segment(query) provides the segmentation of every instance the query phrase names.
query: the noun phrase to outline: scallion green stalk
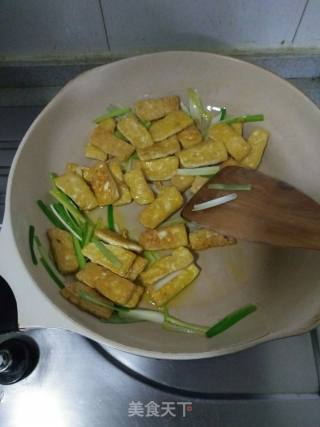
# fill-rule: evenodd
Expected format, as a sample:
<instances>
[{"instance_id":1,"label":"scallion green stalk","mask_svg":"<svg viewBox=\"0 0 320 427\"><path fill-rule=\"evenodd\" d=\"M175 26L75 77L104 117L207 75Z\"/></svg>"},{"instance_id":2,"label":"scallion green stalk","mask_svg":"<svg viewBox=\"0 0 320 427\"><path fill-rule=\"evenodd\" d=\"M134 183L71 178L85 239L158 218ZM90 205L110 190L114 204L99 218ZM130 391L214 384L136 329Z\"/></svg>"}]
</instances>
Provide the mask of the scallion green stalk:
<instances>
[{"instance_id":1,"label":"scallion green stalk","mask_svg":"<svg viewBox=\"0 0 320 427\"><path fill-rule=\"evenodd\" d=\"M177 171L177 175L188 176L201 176L214 175L220 171L220 167L218 166L208 166L208 167L188 168L178 168Z\"/></svg>"},{"instance_id":2,"label":"scallion green stalk","mask_svg":"<svg viewBox=\"0 0 320 427\"><path fill-rule=\"evenodd\" d=\"M113 206L112 205L108 205L107 208L107 219L108 229L111 231L115 231L114 216Z\"/></svg>"},{"instance_id":3,"label":"scallion green stalk","mask_svg":"<svg viewBox=\"0 0 320 427\"><path fill-rule=\"evenodd\" d=\"M64 280L63 276L59 273L46 253L44 251L41 243L40 240L37 235L34 235L34 241L36 245L40 257L39 259L42 264L50 276L58 286L60 289L64 288Z\"/></svg>"},{"instance_id":4,"label":"scallion green stalk","mask_svg":"<svg viewBox=\"0 0 320 427\"><path fill-rule=\"evenodd\" d=\"M227 118L223 120L222 120L218 123L223 123L230 124L235 123L252 122L263 121L264 119L264 115L262 114L257 114L255 115L244 115L233 117Z\"/></svg>"},{"instance_id":5,"label":"scallion green stalk","mask_svg":"<svg viewBox=\"0 0 320 427\"><path fill-rule=\"evenodd\" d=\"M144 252L143 250L142 256L148 260L150 264L151 264L160 259L160 256L157 251L153 251L145 250Z\"/></svg>"},{"instance_id":6,"label":"scallion green stalk","mask_svg":"<svg viewBox=\"0 0 320 427\"><path fill-rule=\"evenodd\" d=\"M208 184L208 189L220 190L231 191L249 191L252 189L252 185L250 184L230 184L218 183Z\"/></svg>"},{"instance_id":7,"label":"scallion green stalk","mask_svg":"<svg viewBox=\"0 0 320 427\"><path fill-rule=\"evenodd\" d=\"M51 223L57 227L58 228L64 229L64 226L62 222L56 217L48 206L41 200L37 200L37 202L36 202L39 207L47 217Z\"/></svg>"},{"instance_id":8,"label":"scallion green stalk","mask_svg":"<svg viewBox=\"0 0 320 427\"><path fill-rule=\"evenodd\" d=\"M93 236L92 241L96 246L104 257L108 259L111 263L113 265L116 267L120 267L121 266L121 262L116 256L113 252L112 252L99 240L95 237L94 238Z\"/></svg>"},{"instance_id":9,"label":"scallion green stalk","mask_svg":"<svg viewBox=\"0 0 320 427\"><path fill-rule=\"evenodd\" d=\"M256 311L257 309L256 305L250 304L239 309L234 311L225 317L206 331L206 336L208 337L212 337L217 335L223 332L231 327L250 314Z\"/></svg>"},{"instance_id":10,"label":"scallion green stalk","mask_svg":"<svg viewBox=\"0 0 320 427\"><path fill-rule=\"evenodd\" d=\"M65 214L63 205L59 204L51 204L50 207L53 213L64 226L65 229L71 233L73 237L74 237L80 241L82 240L81 231L78 227L74 227L74 223L73 225L70 220L66 216Z\"/></svg>"},{"instance_id":11,"label":"scallion green stalk","mask_svg":"<svg viewBox=\"0 0 320 427\"><path fill-rule=\"evenodd\" d=\"M66 210L68 210L78 223L79 225L83 225L87 221L86 220L80 211L68 197L67 195L57 188L56 189L50 190L50 194L63 205Z\"/></svg>"},{"instance_id":12,"label":"scallion green stalk","mask_svg":"<svg viewBox=\"0 0 320 427\"><path fill-rule=\"evenodd\" d=\"M109 118L114 118L122 116L131 112L131 109L127 107L116 107L108 109L106 113L94 119L94 123L99 124L103 122L105 120Z\"/></svg>"},{"instance_id":13,"label":"scallion green stalk","mask_svg":"<svg viewBox=\"0 0 320 427\"><path fill-rule=\"evenodd\" d=\"M82 269L84 268L86 264L86 260L81 250L81 246L78 239L73 235L72 237L73 239L73 243L76 256L80 269Z\"/></svg>"}]
</instances>

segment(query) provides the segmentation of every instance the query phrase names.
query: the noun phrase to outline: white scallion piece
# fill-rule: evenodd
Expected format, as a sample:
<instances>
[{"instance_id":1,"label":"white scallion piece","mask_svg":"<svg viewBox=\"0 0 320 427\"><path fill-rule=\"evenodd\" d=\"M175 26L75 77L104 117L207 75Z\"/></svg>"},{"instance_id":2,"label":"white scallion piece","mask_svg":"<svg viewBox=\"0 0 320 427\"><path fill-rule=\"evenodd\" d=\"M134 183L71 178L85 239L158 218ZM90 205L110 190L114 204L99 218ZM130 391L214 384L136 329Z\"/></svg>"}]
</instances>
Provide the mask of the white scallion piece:
<instances>
[{"instance_id":1,"label":"white scallion piece","mask_svg":"<svg viewBox=\"0 0 320 427\"><path fill-rule=\"evenodd\" d=\"M193 207L192 211L198 211L207 209L221 205L229 202L236 199L238 197L236 193L232 193L224 196L213 199L202 203L196 204Z\"/></svg>"},{"instance_id":2,"label":"white scallion piece","mask_svg":"<svg viewBox=\"0 0 320 427\"><path fill-rule=\"evenodd\" d=\"M210 166L208 167L188 168L181 168L177 169L177 174L180 175L185 176L189 175L190 176L213 175L219 172L221 167L217 166Z\"/></svg>"}]
</instances>

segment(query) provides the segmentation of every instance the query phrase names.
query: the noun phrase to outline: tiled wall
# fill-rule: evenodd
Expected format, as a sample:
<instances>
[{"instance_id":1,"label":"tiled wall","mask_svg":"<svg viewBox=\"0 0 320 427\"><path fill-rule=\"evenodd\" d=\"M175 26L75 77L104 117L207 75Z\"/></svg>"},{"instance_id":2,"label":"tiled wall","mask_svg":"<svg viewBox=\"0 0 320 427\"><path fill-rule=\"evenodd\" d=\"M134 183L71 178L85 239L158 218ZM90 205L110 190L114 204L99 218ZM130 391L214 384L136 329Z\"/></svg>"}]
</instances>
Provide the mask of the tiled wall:
<instances>
[{"instance_id":1,"label":"tiled wall","mask_svg":"<svg viewBox=\"0 0 320 427\"><path fill-rule=\"evenodd\" d=\"M0 0L0 56L27 56L92 55L110 52L127 52L141 50L176 48L223 50L234 49L258 49L284 47L320 47L320 0L90 0Z\"/></svg>"}]
</instances>

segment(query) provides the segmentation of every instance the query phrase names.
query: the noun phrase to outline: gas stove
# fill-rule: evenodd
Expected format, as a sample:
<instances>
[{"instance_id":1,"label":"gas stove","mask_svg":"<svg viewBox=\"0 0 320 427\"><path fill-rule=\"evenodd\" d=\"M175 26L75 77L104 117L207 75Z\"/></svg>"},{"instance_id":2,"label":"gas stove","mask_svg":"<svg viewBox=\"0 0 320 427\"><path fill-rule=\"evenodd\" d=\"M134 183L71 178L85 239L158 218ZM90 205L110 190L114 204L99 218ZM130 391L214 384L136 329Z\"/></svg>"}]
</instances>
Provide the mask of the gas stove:
<instances>
[{"instance_id":1,"label":"gas stove","mask_svg":"<svg viewBox=\"0 0 320 427\"><path fill-rule=\"evenodd\" d=\"M32 329L13 334L1 334L0 339L0 379L8 361L1 347L5 348L4 342L13 339L26 343L31 352L30 365L21 381L8 385L0 385L0 427L61 427L166 425L203 426L295 426L312 427L320 425L320 399L319 395L320 363L319 331L315 330L308 334L268 343L233 355L196 361L167 361L135 356L106 347L71 332L55 329ZM21 138L32 121L65 81L94 64L45 66L37 65L11 66L1 68L2 86L12 86L0 91L0 207L3 212L6 179L13 156ZM320 83L317 79L305 78L292 74L291 82L303 90L319 104ZM263 64L271 68L276 63L277 72L288 77L288 68L279 66L279 60L270 59ZM261 57L253 61L261 64Z\"/></svg>"}]
</instances>

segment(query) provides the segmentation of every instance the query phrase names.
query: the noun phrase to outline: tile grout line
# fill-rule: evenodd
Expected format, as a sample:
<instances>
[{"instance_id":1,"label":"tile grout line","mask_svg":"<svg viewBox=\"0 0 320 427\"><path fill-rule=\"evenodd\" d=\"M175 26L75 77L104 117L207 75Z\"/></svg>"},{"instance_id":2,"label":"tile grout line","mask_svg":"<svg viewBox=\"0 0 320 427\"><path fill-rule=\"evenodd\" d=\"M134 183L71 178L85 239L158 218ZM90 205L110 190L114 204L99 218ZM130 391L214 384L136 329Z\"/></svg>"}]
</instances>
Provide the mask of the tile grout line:
<instances>
[{"instance_id":1,"label":"tile grout line","mask_svg":"<svg viewBox=\"0 0 320 427\"><path fill-rule=\"evenodd\" d=\"M300 27L302 21L306 11L307 7L309 3L309 0L306 0L306 2L304 6L303 10L298 23L295 31L292 38L291 43L294 43L296 37Z\"/></svg>"},{"instance_id":2,"label":"tile grout line","mask_svg":"<svg viewBox=\"0 0 320 427\"><path fill-rule=\"evenodd\" d=\"M108 34L106 23L106 22L102 5L101 0L98 0L99 7L103 23L103 25L105 36L107 47L110 52L111 48L110 50L110 44Z\"/></svg>"}]
</instances>

